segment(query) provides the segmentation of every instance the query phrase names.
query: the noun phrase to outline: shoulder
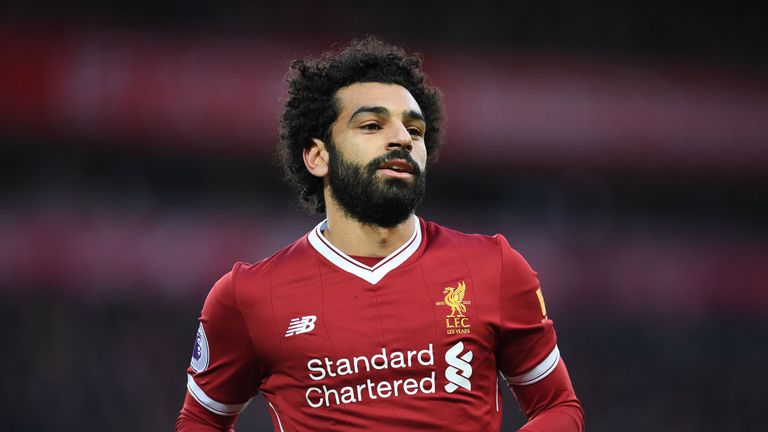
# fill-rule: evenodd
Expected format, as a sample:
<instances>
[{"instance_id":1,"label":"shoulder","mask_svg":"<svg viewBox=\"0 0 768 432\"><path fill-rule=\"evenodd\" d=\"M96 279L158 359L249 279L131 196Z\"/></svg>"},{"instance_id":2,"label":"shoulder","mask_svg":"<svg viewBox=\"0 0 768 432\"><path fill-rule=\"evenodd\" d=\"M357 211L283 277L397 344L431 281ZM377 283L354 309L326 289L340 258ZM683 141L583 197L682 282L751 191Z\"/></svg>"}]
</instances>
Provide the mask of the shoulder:
<instances>
[{"instance_id":1,"label":"shoulder","mask_svg":"<svg viewBox=\"0 0 768 432\"><path fill-rule=\"evenodd\" d=\"M464 245L483 247L498 247L498 238L501 234L490 235L474 233L468 233L460 231L429 221L424 221L425 230L428 237L431 241L444 241Z\"/></svg>"},{"instance_id":2,"label":"shoulder","mask_svg":"<svg viewBox=\"0 0 768 432\"><path fill-rule=\"evenodd\" d=\"M277 281L296 274L305 268L310 267L308 264L313 260L313 256L310 252L306 236L303 236L270 256L254 263L244 262L236 262L228 273L223 275L214 285L209 295L209 299L213 298L224 302L232 307L255 306L254 302L259 303L258 299L263 297L264 290Z\"/></svg>"},{"instance_id":3,"label":"shoulder","mask_svg":"<svg viewBox=\"0 0 768 432\"><path fill-rule=\"evenodd\" d=\"M313 259L310 249L310 246L305 235L268 257L254 263L242 262L235 263L231 271L233 283L239 284L243 281L249 281L272 277L277 273L293 270L302 266Z\"/></svg>"},{"instance_id":4,"label":"shoulder","mask_svg":"<svg viewBox=\"0 0 768 432\"><path fill-rule=\"evenodd\" d=\"M443 226L434 222L425 221L425 230L430 242L441 244L450 244L465 248L470 248L476 251L499 255L505 250L513 250L504 235L498 233L493 235L474 233L467 233Z\"/></svg>"},{"instance_id":5,"label":"shoulder","mask_svg":"<svg viewBox=\"0 0 768 432\"><path fill-rule=\"evenodd\" d=\"M515 249L511 245L503 234L497 233L492 235L463 232L443 226L437 223L425 221L425 229L430 246L435 249L450 248L454 250L459 250L472 261L481 261L487 264L498 263L505 272L529 274L534 273L525 258Z\"/></svg>"}]
</instances>

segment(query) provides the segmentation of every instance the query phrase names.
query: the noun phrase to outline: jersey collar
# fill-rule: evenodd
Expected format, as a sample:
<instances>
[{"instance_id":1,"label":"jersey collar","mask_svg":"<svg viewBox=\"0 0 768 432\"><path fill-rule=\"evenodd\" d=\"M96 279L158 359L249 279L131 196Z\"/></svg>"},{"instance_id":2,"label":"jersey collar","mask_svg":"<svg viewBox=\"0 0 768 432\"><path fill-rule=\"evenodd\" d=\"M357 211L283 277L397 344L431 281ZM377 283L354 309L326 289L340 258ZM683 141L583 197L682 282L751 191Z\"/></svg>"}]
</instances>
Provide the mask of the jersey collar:
<instances>
[{"instance_id":1,"label":"jersey collar","mask_svg":"<svg viewBox=\"0 0 768 432\"><path fill-rule=\"evenodd\" d=\"M316 251L337 267L362 279L373 285L379 282L383 277L403 263L417 251L422 242L421 224L418 218L411 216L415 226L413 234L403 245L373 266L368 266L352 258L332 245L321 233L327 228L327 219L319 223L307 236L309 242Z\"/></svg>"}]
</instances>

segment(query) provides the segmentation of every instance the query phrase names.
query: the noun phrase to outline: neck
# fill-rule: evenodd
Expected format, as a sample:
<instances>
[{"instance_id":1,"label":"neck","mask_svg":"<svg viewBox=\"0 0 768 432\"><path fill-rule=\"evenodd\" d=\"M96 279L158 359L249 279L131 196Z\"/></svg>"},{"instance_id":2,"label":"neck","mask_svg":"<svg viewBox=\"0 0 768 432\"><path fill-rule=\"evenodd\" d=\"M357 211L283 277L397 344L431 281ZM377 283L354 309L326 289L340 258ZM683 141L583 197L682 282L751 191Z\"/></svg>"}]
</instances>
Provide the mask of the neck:
<instances>
[{"instance_id":1,"label":"neck","mask_svg":"<svg viewBox=\"0 0 768 432\"><path fill-rule=\"evenodd\" d=\"M349 217L333 200L326 199L327 229L323 232L323 236L338 249L348 255L354 256L377 257L386 257L405 243L413 234L417 220L412 214L408 219L393 227L386 228L362 223Z\"/></svg>"}]
</instances>

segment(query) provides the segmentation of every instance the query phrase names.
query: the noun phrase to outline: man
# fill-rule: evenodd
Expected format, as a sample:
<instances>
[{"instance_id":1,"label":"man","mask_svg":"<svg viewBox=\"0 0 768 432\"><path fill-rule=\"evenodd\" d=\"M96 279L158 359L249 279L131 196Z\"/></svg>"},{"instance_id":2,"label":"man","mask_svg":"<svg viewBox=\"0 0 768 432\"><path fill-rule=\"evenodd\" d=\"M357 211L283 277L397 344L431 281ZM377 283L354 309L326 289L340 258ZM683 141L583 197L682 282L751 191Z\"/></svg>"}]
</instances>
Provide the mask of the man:
<instances>
[{"instance_id":1,"label":"man","mask_svg":"<svg viewBox=\"0 0 768 432\"><path fill-rule=\"evenodd\" d=\"M426 86L419 59L370 37L315 60L294 60L288 77L289 93L282 118L279 153L287 177L308 207L328 217L308 234L272 256L253 265L240 263L214 285L203 307L194 353L188 372L188 393L177 424L177 431L232 431L237 416L260 390L267 401L276 431L498 431L501 424L499 374L511 386L530 421L521 431L583 431L583 413L558 350L536 275L503 236L466 235L417 218L413 212L424 196L426 166L437 157L442 109L437 89Z\"/></svg>"}]
</instances>

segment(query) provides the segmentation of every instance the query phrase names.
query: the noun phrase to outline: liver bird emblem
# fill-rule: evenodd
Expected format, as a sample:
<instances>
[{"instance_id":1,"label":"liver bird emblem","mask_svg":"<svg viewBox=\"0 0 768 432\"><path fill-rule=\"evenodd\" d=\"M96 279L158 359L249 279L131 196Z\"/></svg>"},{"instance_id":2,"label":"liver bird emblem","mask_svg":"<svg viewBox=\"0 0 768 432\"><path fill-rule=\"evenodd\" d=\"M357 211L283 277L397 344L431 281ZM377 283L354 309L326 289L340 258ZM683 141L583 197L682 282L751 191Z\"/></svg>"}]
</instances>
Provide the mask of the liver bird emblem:
<instances>
[{"instance_id":1,"label":"liver bird emblem","mask_svg":"<svg viewBox=\"0 0 768 432\"><path fill-rule=\"evenodd\" d=\"M464 312L466 312L466 307L463 302L466 290L466 286L464 282L460 282L456 288L450 287L446 287L443 292L446 294L444 298L445 303L451 307L451 314L447 317L465 317Z\"/></svg>"}]
</instances>

